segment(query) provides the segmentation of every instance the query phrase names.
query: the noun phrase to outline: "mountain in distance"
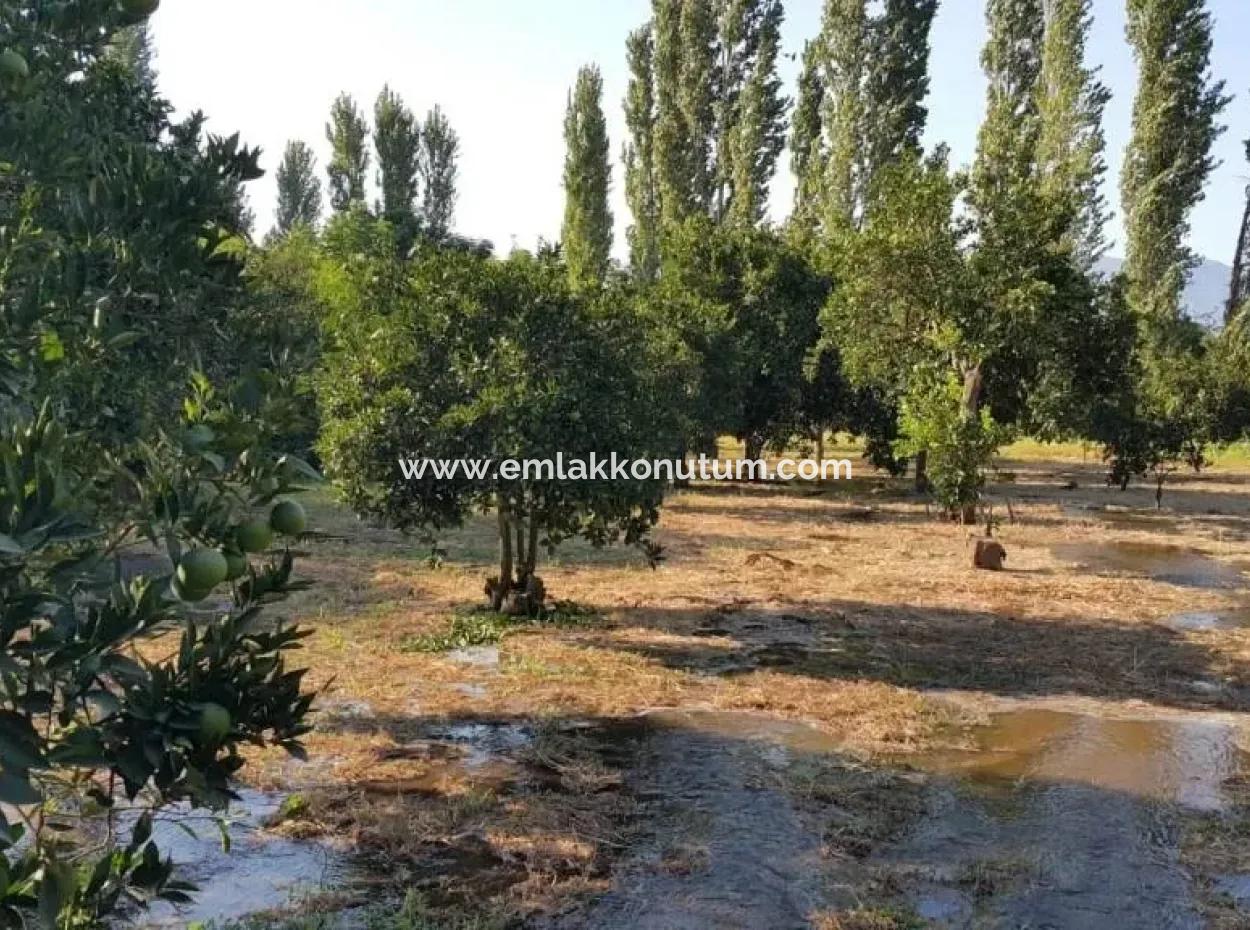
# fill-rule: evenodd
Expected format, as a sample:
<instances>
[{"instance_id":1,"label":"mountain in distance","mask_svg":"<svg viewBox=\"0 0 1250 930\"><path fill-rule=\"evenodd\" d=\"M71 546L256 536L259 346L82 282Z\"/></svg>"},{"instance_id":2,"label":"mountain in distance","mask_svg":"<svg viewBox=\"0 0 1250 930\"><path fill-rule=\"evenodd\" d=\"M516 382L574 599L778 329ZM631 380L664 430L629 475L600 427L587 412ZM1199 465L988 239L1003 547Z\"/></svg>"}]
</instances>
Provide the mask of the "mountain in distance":
<instances>
[{"instance_id":1,"label":"mountain in distance","mask_svg":"<svg viewBox=\"0 0 1250 930\"><path fill-rule=\"evenodd\" d=\"M1219 329L1222 325L1232 277L1232 269L1228 264L1205 258L1192 274L1184 295L1187 315L1208 330ZM1109 275L1117 273L1123 265L1123 259L1108 256L1100 260L1097 266L1099 272Z\"/></svg>"}]
</instances>

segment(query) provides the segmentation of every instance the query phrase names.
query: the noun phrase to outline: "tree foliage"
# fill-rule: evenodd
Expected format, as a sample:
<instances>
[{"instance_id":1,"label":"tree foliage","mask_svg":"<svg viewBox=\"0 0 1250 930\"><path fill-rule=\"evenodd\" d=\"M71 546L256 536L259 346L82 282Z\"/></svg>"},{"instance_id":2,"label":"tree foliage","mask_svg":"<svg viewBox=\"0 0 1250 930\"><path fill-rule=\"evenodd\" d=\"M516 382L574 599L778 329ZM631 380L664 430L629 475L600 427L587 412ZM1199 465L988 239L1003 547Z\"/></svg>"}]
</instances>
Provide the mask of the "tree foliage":
<instances>
[{"instance_id":1,"label":"tree foliage","mask_svg":"<svg viewBox=\"0 0 1250 930\"><path fill-rule=\"evenodd\" d=\"M421 127L417 166L421 189L421 218L425 236L436 242L443 241L451 234L457 197L459 138L442 109L436 105L427 115Z\"/></svg>"},{"instance_id":2,"label":"tree foliage","mask_svg":"<svg viewBox=\"0 0 1250 930\"><path fill-rule=\"evenodd\" d=\"M352 249L329 260L319 275L328 310L324 369L317 383L324 420L320 449L328 471L354 508L406 530L433 532L458 524L471 512L493 506L499 521L501 548L500 573L488 587L494 609L517 603L540 610L542 598L532 585L538 551L578 535L599 546L618 539L643 546L662 496L663 482L611 476L576 482L551 474L471 476L462 470L448 479L409 479L400 464L410 458L517 460L609 456L651 458L670 452L676 443L662 383L668 364L632 311L633 301L614 287L596 294L578 294L569 285L567 271L554 256L517 253L504 263L457 250L432 250L405 268L388 250L386 229L357 226Z\"/></svg>"},{"instance_id":3,"label":"tree foliage","mask_svg":"<svg viewBox=\"0 0 1250 930\"><path fill-rule=\"evenodd\" d=\"M609 146L606 123L602 108L602 77L597 66L588 66L581 69L569 97L564 126L566 152L564 170L565 206L561 242L574 289L585 289L599 286L607 274L613 237L611 212L608 205L610 183Z\"/></svg>"},{"instance_id":4,"label":"tree foliage","mask_svg":"<svg viewBox=\"0 0 1250 930\"><path fill-rule=\"evenodd\" d=\"M366 184L370 156L368 148L369 128L365 118L350 95L343 93L334 101L325 131L332 152L327 171L329 182L329 197L332 208L337 212L347 211L354 203L366 203Z\"/></svg>"},{"instance_id":5,"label":"tree foliage","mask_svg":"<svg viewBox=\"0 0 1250 930\"><path fill-rule=\"evenodd\" d=\"M277 197L275 220L276 233L286 235L299 225L314 230L320 220L322 199L320 183L316 175L316 159L310 147L302 141L294 140L288 142L276 173Z\"/></svg>"},{"instance_id":6,"label":"tree foliage","mask_svg":"<svg viewBox=\"0 0 1250 930\"><path fill-rule=\"evenodd\" d=\"M633 221L627 231L630 250L630 265L636 277L642 282L653 282L658 274L660 262L660 214L656 159L656 114L654 64L655 46L652 28L648 25L631 32L627 40L627 60L630 76L624 107L629 140L625 144L622 155L625 173L625 194Z\"/></svg>"},{"instance_id":7,"label":"tree foliage","mask_svg":"<svg viewBox=\"0 0 1250 930\"><path fill-rule=\"evenodd\" d=\"M6 670L0 692L0 921L6 925L95 926L119 908L159 898L183 902L191 890L151 841L151 811L172 800L219 809L230 799L243 745L280 745L299 755L311 697L285 662L303 633L260 618L261 604L294 588L290 551L244 554L239 529L312 474L305 464L276 452L265 416L194 368L200 363L227 382L233 308L243 297L242 184L259 175L255 153L232 138L204 137L199 113L177 124L150 80L116 51L120 32L136 23L114 3L86 2L72 5L26 4L0 7L0 35L30 66L26 80L0 82L0 360L0 616L0 661ZM160 636L178 645L172 653L141 648ZM214 590L220 600L195 610Z\"/></svg>"},{"instance_id":8,"label":"tree foliage","mask_svg":"<svg viewBox=\"0 0 1250 930\"><path fill-rule=\"evenodd\" d=\"M418 192L418 174L421 145L420 125L398 94L385 85L375 102L373 136L377 159L377 182L381 195L378 211L396 230L400 249L408 247L416 234L418 223L416 208Z\"/></svg>"}]
</instances>

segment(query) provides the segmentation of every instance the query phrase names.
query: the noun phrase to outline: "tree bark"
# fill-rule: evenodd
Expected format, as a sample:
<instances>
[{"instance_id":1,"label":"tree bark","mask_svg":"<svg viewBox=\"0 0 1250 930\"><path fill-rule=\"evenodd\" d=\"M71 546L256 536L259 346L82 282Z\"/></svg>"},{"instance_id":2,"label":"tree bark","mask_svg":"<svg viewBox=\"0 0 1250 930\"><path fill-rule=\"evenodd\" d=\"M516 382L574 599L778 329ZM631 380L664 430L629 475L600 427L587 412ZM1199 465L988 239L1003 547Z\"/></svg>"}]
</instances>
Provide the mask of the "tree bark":
<instances>
[{"instance_id":1,"label":"tree bark","mask_svg":"<svg viewBox=\"0 0 1250 930\"><path fill-rule=\"evenodd\" d=\"M976 365L964 372L964 388L962 402L962 414L966 421L978 417L983 383L983 373L980 365ZM977 500L967 501L962 503L961 522L965 525L975 525L977 521Z\"/></svg>"},{"instance_id":2,"label":"tree bark","mask_svg":"<svg viewBox=\"0 0 1250 930\"><path fill-rule=\"evenodd\" d=\"M498 585L491 594L491 608L496 611L502 610L506 602L507 595L512 585L513 563L512 538L507 505L501 493L498 498L497 511L499 542L499 572Z\"/></svg>"},{"instance_id":3,"label":"tree bark","mask_svg":"<svg viewBox=\"0 0 1250 930\"><path fill-rule=\"evenodd\" d=\"M916 454L914 465L914 491L918 494L924 494L928 492L930 488L929 481L927 477L927 461L928 453L926 449L921 449Z\"/></svg>"},{"instance_id":4,"label":"tree bark","mask_svg":"<svg viewBox=\"0 0 1250 930\"><path fill-rule=\"evenodd\" d=\"M527 552L525 566L525 573L527 578L534 575L536 568L536 555L539 532L539 522L535 513L531 511L528 530Z\"/></svg>"},{"instance_id":5,"label":"tree bark","mask_svg":"<svg viewBox=\"0 0 1250 930\"><path fill-rule=\"evenodd\" d=\"M744 454L746 459L753 461L762 457L763 444L763 440L754 435L750 435L744 438Z\"/></svg>"}]
</instances>

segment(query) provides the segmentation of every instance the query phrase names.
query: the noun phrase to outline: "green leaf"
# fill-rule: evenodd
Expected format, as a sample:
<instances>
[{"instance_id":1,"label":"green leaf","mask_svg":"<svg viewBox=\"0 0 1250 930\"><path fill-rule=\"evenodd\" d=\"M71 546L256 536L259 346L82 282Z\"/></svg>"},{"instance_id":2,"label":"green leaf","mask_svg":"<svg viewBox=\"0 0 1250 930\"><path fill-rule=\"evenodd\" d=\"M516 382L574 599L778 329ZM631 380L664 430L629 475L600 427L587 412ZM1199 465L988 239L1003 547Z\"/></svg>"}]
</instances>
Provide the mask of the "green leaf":
<instances>
[{"instance_id":1,"label":"green leaf","mask_svg":"<svg viewBox=\"0 0 1250 930\"><path fill-rule=\"evenodd\" d=\"M43 796L25 777L12 772L5 771L0 773L0 802L15 805L24 805L37 804L43 802Z\"/></svg>"}]
</instances>

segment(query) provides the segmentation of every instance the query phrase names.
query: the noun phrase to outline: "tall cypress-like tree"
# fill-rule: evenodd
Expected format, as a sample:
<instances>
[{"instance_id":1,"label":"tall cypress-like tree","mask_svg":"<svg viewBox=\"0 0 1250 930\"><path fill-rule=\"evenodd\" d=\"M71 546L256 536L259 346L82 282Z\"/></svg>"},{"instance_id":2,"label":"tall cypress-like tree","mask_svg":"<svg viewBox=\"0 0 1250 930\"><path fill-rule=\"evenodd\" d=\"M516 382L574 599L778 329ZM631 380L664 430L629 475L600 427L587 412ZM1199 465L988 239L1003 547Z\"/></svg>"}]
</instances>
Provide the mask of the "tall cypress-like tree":
<instances>
[{"instance_id":1,"label":"tall cypress-like tree","mask_svg":"<svg viewBox=\"0 0 1250 930\"><path fill-rule=\"evenodd\" d=\"M805 42L798 84L798 94L791 122L790 150L791 154L791 167L795 180L795 197L791 221L804 233L811 233L818 224L821 210L823 182L824 148L822 110L825 94L822 66L823 54L819 38Z\"/></svg>"},{"instance_id":2,"label":"tall cypress-like tree","mask_svg":"<svg viewBox=\"0 0 1250 930\"><path fill-rule=\"evenodd\" d=\"M410 245L416 233L416 200L418 193L418 160L421 143L419 126L415 117L397 93L385 85L374 105L374 142L377 158L377 183L381 193L379 213L394 226L401 249Z\"/></svg>"},{"instance_id":3,"label":"tall cypress-like tree","mask_svg":"<svg viewBox=\"0 0 1250 930\"><path fill-rule=\"evenodd\" d=\"M1229 299L1226 309L1226 323L1231 323L1236 316L1250 305L1250 184L1246 190L1246 201L1234 256ZM1246 142L1246 159L1250 162L1250 138Z\"/></svg>"},{"instance_id":4,"label":"tall cypress-like tree","mask_svg":"<svg viewBox=\"0 0 1250 930\"><path fill-rule=\"evenodd\" d=\"M977 212L983 241L998 234L1009 235L1004 228L1020 218L1021 200L1036 187L1040 121L1037 90L1041 73L1045 20L1041 0L988 0L987 11L988 38L981 59L988 81L986 116L979 132L976 159L972 170L970 198Z\"/></svg>"},{"instance_id":5,"label":"tall cypress-like tree","mask_svg":"<svg viewBox=\"0 0 1250 930\"><path fill-rule=\"evenodd\" d=\"M630 140L625 150L627 196L635 222L631 229L631 255L638 274L645 279L655 276L665 233L692 216L709 215L714 221L753 224L762 217L767 194L784 141L787 101L777 74L783 11L782 0L652 0L653 21L630 35L626 45L631 77L625 105Z\"/></svg>"},{"instance_id":6,"label":"tall cypress-like tree","mask_svg":"<svg viewBox=\"0 0 1250 930\"><path fill-rule=\"evenodd\" d=\"M277 192L276 231L283 236L297 226L315 227L320 219L322 200L320 184L315 173L315 157L311 148L301 140L292 140L287 143L282 160L276 172Z\"/></svg>"},{"instance_id":7,"label":"tall cypress-like tree","mask_svg":"<svg viewBox=\"0 0 1250 930\"><path fill-rule=\"evenodd\" d=\"M656 120L654 56L655 50L652 26L648 24L632 32L627 39L627 58L630 75L624 106L626 125L631 139L624 145L625 189L626 198L633 220L627 231L632 272L642 281L653 281L658 273L660 262L660 208L656 172L656 151L655 142Z\"/></svg>"},{"instance_id":8,"label":"tall cypress-like tree","mask_svg":"<svg viewBox=\"0 0 1250 930\"><path fill-rule=\"evenodd\" d=\"M1105 228L1108 217L1107 203L1100 190L1106 172L1103 112L1111 94L1086 62L1086 47L1091 24L1091 0L1050 0L1047 7L1038 96L1039 131L1037 159L1044 194L1061 213L1065 242L1084 270L1091 271L1106 250Z\"/></svg>"},{"instance_id":9,"label":"tall cypress-like tree","mask_svg":"<svg viewBox=\"0 0 1250 930\"><path fill-rule=\"evenodd\" d=\"M866 0L825 0L820 34L805 47L791 144L797 187L794 221L810 230L821 225L828 231L858 226L866 212L874 178L881 169L909 151L918 151L928 115L925 103L929 87L930 32L938 0L889 0L873 15Z\"/></svg>"},{"instance_id":10,"label":"tall cypress-like tree","mask_svg":"<svg viewBox=\"0 0 1250 930\"><path fill-rule=\"evenodd\" d=\"M1130 305L1143 321L1166 324L1180 316L1183 289L1197 257L1185 246L1192 208L1203 199L1203 187L1215 163L1210 149L1223 130L1217 119L1228 102L1222 82L1213 81L1209 70L1213 23L1203 0L1127 0L1127 35L1139 68L1138 88L1133 110L1133 128L1120 180L1127 238L1125 271Z\"/></svg>"},{"instance_id":11,"label":"tall cypress-like tree","mask_svg":"<svg viewBox=\"0 0 1250 930\"><path fill-rule=\"evenodd\" d=\"M653 0L655 49L654 62L657 117L654 141L657 185L661 212L661 231L711 208L715 175L712 159L716 111L715 81L716 20L710 0Z\"/></svg>"},{"instance_id":12,"label":"tall cypress-like tree","mask_svg":"<svg viewBox=\"0 0 1250 930\"><path fill-rule=\"evenodd\" d=\"M427 115L420 131L420 145L417 167L422 189L421 213L425 234L436 241L445 238L451 231L457 197L459 138L443 111L436 105Z\"/></svg>"},{"instance_id":13,"label":"tall cypress-like tree","mask_svg":"<svg viewBox=\"0 0 1250 930\"><path fill-rule=\"evenodd\" d=\"M714 203L716 176L715 158L716 108L719 86L717 71L717 31L716 0L682 0L680 18L679 106L686 124L689 142L688 161L689 181L695 208L703 212L711 212Z\"/></svg>"},{"instance_id":14,"label":"tall cypress-like tree","mask_svg":"<svg viewBox=\"0 0 1250 930\"><path fill-rule=\"evenodd\" d=\"M565 207L562 234L562 242L572 285L579 290L601 286L608 269L613 238L611 213L608 204L610 182L609 145L606 123L602 107L602 77L598 66L592 65L580 69L573 89L570 93L564 125L566 151L564 171Z\"/></svg>"},{"instance_id":15,"label":"tall cypress-like tree","mask_svg":"<svg viewBox=\"0 0 1250 930\"><path fill-rule=\"evenodd\" d=\"M919 151L928 116L928 109L925 103L929 90L930 33L939 0L886 0L884 11L870 22L868 33L868 54L865 110L863 184L866 195L871 189L874 176L881 167L894 161L907 151Z\"/></svg>"},{"instance_id":16,"label":"tall cypress-like tree","mask_svg":"<svg viewBox=\"0 0 1250 930\"><path fill-rule=\"evenodd\" d=\"M331 148L331 158L327 168L331 206L336 211L344 211L354 203L364 203L366 199L366 180L370 157L368 149L369 127L350 95L343 93L332 104L330 121L326 124L326 136Z\"/></svg>"},{"instance_id":17,"label":"tall cypress-like tree","mask_svg":"<svg viewBox=\"0 0 1250 930\"><path fill-rule=\"evenodd\" d=\"M822 183L822 220L827 230L849 227L857 221L862 197L861 157L866 104L864 83L866 64L868 18L865 0L826 0L819 45L823 52L822 81L826 92L822 111L826 154Z\"/></svg>"},{"instance_id":18,"label":"tall cypress-like tree","mask_svg":"<svg viewBox=\"0 0 1250 930\"><path fill-rule=\"evenodd\" d=\"M740 31L744 34L743 53L729 57L722 53L722 60L733 62L721 72L722 115L726 122L722 129L718 160L717 215L741 226L755 225L763 217L770 184L775 173L777 160L785 143L785 121L789 100L782 95L777 63L780 47L780 29L784 16L781 0L737 0L745 7L746 19ZM740 89L734 90L733 83L741 83Z\"/></svg>"}]
</instances>

